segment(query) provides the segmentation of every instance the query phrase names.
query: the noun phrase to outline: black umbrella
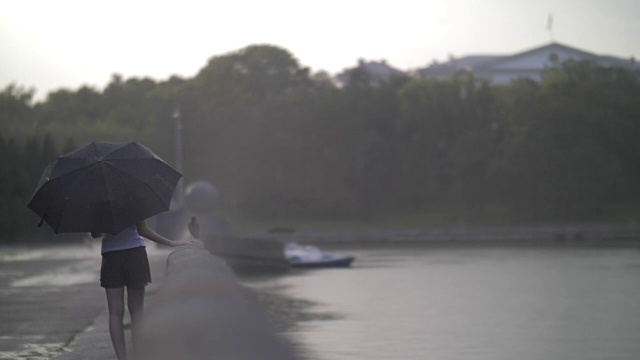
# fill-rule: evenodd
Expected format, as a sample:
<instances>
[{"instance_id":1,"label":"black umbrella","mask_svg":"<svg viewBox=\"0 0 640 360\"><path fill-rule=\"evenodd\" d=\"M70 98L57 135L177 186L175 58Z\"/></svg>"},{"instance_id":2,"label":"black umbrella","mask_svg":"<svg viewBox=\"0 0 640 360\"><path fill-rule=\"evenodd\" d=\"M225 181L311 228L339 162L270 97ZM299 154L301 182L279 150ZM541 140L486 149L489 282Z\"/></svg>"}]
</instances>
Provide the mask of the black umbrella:
<instances>
[{"instance_id":1,"label":"black umbrella","mask_svg":"<svg viewBox=\"0 0 640 360\"><path fill-rule=\"evenodd\" d=\"M145 146L135 142L127 143L109 143L94 142L67 154L61 156L44 171L36 192L27 206L49 224L56 233L69 232L95 232L116 234L125 228L159 213L169 210L171 199L176 186L182 175L172 168Z\"/></svg>"}]
</instances>

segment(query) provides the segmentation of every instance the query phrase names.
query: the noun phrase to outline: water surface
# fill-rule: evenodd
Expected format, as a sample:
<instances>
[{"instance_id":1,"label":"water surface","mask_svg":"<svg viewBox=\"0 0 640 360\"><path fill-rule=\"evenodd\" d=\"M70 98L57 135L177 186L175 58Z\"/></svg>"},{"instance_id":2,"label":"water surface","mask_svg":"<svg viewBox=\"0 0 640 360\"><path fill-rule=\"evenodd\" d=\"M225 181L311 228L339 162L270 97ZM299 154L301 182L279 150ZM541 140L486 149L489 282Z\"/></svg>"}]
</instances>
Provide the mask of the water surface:
<instances>
[{"instance_id":1,"label":"water surface","mask_svg":"<svg viewBox=\"0 0 640 360\"><path fill-rule=\"evenodd\" d=\"M355 255L357 259L351 269L329 269L297 272L251 285L288 300L277 302L276 320L289 324L281 331L296 343L307 358L323 360L390 359L480 360L601 359L640 359L640 250L633 248L566 247L426 246L384 246L382 247L341 249L337 251Z\"/></svg>"}]
</instances>

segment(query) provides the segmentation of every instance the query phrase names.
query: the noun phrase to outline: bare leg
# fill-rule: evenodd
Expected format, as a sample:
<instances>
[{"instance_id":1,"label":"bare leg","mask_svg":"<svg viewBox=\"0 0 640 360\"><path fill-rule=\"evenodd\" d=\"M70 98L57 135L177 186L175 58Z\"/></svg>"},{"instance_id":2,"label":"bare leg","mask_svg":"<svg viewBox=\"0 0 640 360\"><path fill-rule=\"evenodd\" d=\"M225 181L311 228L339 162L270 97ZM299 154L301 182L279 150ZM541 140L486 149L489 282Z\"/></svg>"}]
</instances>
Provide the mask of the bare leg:
<instances>
[{"instance_id":1,"label":"bare leg","mask_svg":"<svg viewBox=\"0 0 640 360\"><path fill-rule=\"evenodd\" d=\"M109 315L109 329L112 343L118 360L126 360L126 346L123 326L124 306L124 288L107 289L106 292Z\"/></svg>"},{"instance_id":2,"label":"bare leg","mask_svg":"<svg viewBox=\"0 0 640 360\"><path fill-rule=\"evenodd\" d=\"M132 341L134 349L134 352L139 351L137 347L139 336L139 330L140 326L143 316L144 310L144 306L145 288L131 288L127 287L128 307L131 318L132 332Z\"/></svg>"}]
</instances>

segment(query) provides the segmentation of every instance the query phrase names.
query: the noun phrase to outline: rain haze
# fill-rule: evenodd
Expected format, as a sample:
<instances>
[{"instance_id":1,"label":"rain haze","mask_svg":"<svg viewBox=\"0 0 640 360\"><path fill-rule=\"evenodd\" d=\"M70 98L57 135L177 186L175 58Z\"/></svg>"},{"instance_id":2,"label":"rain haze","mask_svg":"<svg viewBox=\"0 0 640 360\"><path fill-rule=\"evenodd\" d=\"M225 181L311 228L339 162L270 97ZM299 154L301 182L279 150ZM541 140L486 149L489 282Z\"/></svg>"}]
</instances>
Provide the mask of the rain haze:
<instances>
[{"instance_id":1,"label":"rain haze","mask_svg":"<svg viewBox=\"0 0 640 360\"><path fill-rule=\"evenodd\" d=\"M60 360L110 359L132 350L134 331L141 360L228 358L296 360L494 360L498 359L637 360L640 354L640 68L640 3L636 0L596 0L288 1L72 1L0 0L0 359L46 358ZM128 277L109 276L123 255L141 265ZM125 284L129 313L123 317Z\"/></svg>"},{"instance_id":2,"label":"rain haze","mask_svg":"<svg viewBox=\"0 0 640 360\"><path fill-rule=\"evenodd\" d=\"M457 57L470 54L511 54L548 43L552 40L599 54L628 58L640 55L640 5L634 0L597 1L510 0L384 1L330 1L302 3L288 0L207 2L191 0L177 2L157 1L116 1L100 4L82 1L21 1L1 0L0 8L0 87L12 83L37 88L39 98L58 88L76 88L84 84L103 88L115 72L127 77L150 77L160 81L174 75L189 77L197 73L211 56L220 55L253 44L272 44L286 48L304 65L315 71L324 70L334 74L355 64L359 58L371 60L386 59L391 65L404 70L425 66L434 60L445 61L452 55Z\"/></svg>"}]
</instances>

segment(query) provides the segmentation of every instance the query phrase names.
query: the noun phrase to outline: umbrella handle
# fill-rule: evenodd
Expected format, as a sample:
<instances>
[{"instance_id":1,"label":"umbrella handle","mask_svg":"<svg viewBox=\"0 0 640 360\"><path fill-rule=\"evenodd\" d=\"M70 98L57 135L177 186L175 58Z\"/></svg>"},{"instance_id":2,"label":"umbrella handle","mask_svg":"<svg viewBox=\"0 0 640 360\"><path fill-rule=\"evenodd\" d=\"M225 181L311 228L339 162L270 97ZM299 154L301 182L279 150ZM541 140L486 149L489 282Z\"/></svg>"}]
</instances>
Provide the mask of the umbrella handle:
<instances>
[{"instance_id":1,"label":"umbrella handle","mask_svg":"<svg viewBox=\"0 0 640 360\"><path fill-rule=\"evenodd\" d=\"M45 219L46 216L47 218L47 214L45 213L41 218L37 226L40 227L42 227L43 223Z\"/></svg>"}]
</instances>

